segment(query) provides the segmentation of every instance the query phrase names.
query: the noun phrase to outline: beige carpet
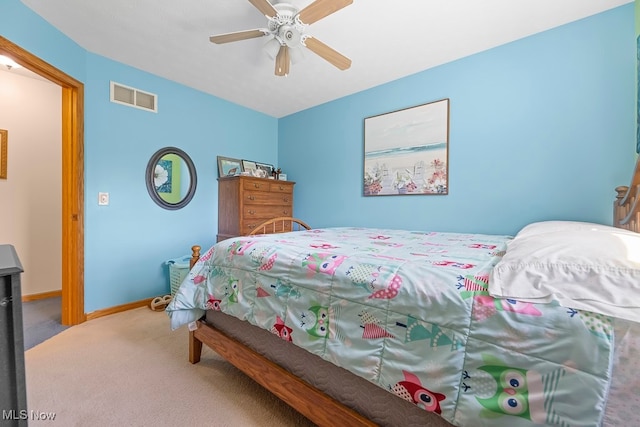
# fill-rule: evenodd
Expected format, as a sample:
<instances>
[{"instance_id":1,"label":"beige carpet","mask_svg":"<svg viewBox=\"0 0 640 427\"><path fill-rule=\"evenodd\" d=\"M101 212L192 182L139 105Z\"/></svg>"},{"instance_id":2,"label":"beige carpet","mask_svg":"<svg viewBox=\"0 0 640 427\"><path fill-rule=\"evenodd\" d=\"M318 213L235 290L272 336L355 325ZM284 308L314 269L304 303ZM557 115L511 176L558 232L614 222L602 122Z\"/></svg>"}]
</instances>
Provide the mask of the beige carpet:
<instances>
[{"instance_id":1,"label":"beige carpet","mask_svg":"<svg viewBox=\"0 0 640 427\"><path fill-rule=\"evenodd\" d=\"M188 362L188 334L186 327L170 332L169 320L165 312L154 312L145 307L85 322L68 329L25 352L26 365L27 399L31 425L65 426L156 426L189 425L214 426L308 426L314 425L258 385L205 346L201 363L193 365ZM34 414L55 413L55 421L36 421Z\"/></svg>"}]
</instances>

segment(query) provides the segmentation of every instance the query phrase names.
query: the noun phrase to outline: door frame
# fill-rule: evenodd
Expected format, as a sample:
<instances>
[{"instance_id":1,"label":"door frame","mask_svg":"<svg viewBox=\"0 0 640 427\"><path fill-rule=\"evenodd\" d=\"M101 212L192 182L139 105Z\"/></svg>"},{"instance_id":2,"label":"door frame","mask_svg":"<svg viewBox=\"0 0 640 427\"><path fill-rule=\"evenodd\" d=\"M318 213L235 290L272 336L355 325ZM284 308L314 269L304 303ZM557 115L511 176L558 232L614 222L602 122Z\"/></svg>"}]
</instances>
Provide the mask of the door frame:
<instances>
[{"instance_id":1,"label":"door frame","mask_svg":"<svg viewBox=\"0 0 640 427\"><path fill-rule=\"evenodd\" d=\"M0 53L11 57L15 62L50 81L62 87L62 260L62 325L77 325L87 320L84 310L84 84L1 36L0 37Z\"/></svg>"}]
</instances>

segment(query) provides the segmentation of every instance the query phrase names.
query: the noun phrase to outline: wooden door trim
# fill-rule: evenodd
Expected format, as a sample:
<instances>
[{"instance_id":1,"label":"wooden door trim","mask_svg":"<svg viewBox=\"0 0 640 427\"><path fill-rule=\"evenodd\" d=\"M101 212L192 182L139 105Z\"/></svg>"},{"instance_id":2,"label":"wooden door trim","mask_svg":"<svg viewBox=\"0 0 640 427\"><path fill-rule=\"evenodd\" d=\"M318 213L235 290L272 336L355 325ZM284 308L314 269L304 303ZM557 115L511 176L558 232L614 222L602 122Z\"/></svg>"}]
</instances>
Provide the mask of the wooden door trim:
<instances>
[{"instance_id":1,"label":"wooden door trim","mask_svg":"<svg viewBox=\"0 0 640 427\"><path fill-rule=\"evenodd\" d=\"M9 56L17 63L56 84L62 87L62 260L62 324L67 325L75 325L86 321L84 309L84 84L1 36L0 37L0 53Z\"/></svg>"}]
</instances>

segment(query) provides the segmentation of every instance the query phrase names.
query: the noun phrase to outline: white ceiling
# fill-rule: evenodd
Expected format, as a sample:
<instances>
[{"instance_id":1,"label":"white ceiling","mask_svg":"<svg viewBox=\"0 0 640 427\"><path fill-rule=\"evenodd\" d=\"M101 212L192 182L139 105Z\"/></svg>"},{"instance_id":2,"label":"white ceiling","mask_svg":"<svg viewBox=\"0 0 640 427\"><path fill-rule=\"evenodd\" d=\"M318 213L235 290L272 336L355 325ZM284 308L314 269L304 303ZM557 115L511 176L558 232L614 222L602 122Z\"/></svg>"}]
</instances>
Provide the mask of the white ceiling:
<instances>
[{"instance_id":1,"label":"white ceiling","mask_svg":"<svg viewBox=\"0 0 640 427\"><path fill-rule=\"evenodd\" d=\"M303 60L292 65L288 77L275 77L274 63L262 49L267 37L216 45L209 41L209 35L266 27L267 19L247 0L120 0L98 1L76 0L22 0L23 3L88 51L137 68L278 118L545 30L634 1L629 0L354 0L353 4L309 26L306 32L353 60L351 69L342 72L307 49ZM313 0L288 0L300 10Z\"/></svg>"}]
</instances>

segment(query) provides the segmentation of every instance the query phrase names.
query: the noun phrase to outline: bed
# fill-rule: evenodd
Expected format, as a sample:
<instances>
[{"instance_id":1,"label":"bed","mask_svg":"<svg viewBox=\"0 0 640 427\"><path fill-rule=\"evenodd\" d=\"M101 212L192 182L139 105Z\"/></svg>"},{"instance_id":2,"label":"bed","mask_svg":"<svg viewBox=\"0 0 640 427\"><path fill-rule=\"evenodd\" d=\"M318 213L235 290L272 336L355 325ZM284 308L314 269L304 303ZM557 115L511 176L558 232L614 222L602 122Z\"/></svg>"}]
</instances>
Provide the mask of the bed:
<instances>
[{"instance_id":1,"label":"bed","mask_svg":"<svg viewBox=\"0 0 640 427\"><path fill-rule=\"evenodd\" d=\"M546 221L527 225L515 237L490 235L342 227L237 237L220 242L202 254L195 246L190 273L167 308L173 329L190 325L189 359L197 364L204 343L318 425L421 425L425 426L640 425L634 410L640 404L637 355L640 350L640 234L640 209L637 205L640 173L637 165L630 187L618 187L614 208L615 227L580 222Z\"/></svg>"}]
</instances>

